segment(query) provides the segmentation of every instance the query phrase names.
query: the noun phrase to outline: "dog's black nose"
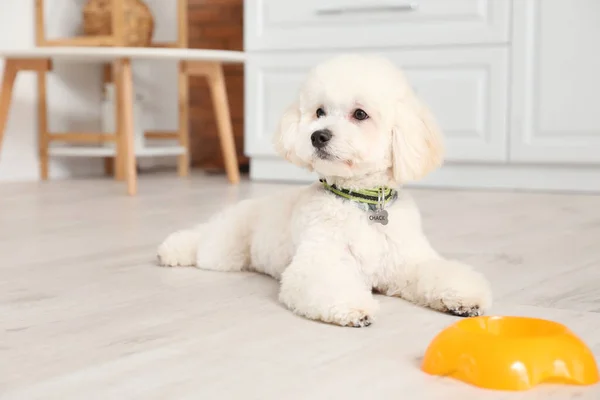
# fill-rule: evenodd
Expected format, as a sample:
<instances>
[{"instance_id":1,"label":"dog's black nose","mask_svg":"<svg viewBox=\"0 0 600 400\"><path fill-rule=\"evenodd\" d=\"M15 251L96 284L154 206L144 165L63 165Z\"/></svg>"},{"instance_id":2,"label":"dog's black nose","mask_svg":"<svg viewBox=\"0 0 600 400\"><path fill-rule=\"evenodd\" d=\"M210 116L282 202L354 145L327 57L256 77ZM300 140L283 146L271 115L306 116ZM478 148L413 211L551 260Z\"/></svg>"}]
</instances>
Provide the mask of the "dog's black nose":
<instances>
[{"instance_id":1,"label":"dog's black nose","mask_svg":"<svg viewBox=\"0 0 600 400\"><path fill-rule=\"evenodd\" d=\"M328 129L321 129L323 130L318 130L312 133L311 138L312 145L316 148L323 148L329 141L332 137L332 132Z\"/></svg>"}]
</instances>

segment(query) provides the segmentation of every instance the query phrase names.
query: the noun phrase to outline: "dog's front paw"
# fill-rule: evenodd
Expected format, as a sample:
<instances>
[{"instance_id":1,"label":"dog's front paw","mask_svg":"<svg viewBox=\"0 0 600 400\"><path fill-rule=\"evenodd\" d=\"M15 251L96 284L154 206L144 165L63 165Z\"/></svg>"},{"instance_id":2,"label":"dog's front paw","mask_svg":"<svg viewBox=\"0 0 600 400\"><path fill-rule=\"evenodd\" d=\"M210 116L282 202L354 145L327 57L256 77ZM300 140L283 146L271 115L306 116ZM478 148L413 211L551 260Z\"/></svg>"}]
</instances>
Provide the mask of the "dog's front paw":
<instances>
[{"instance_id":1,"label":"dog's front paw","mask_svg":"<svg viewBox=\"0 0 600 400\"><path fill-rule=\"evenodd\" d=\"M374 320L373 316L376 305L365 308L345 307L338 307L336 306L319 308L321 307L309 308L287 306L296 314L311 319L327 323L344 327L351 327L360 328L370 326Z\"/></svg>"},{"instance_id":2,"label":"dog's front paw","mask_svg":"<svg viewBox=\"0 0 600 400\"><path fill-rule=\"evenodd\" d=\"M367 313L363 310L350 310L349 312L343 313L333 320L328 322L336 324L343 326L361 328L370 326L373 322L373 317Z\"/></svg>"},{"instance_id":3,"label":"dog's front paw","mask_svg":"<svg viewBox=\"0 0 600 400\"><path fill-rule=\"evenodd\" d=\"M167 266L171 267L178 266L194 266L195 263L199 237L198 232L191 230L182 230L169 235L158 248L157 255L158 263L163 266Z\"/></svg>"},{"instance_id":4,"label":"dog's front paw","mask_svg":"<svg viewBox=\"0 0 600 400\"><path fill-rule=\"evenodd\" d=\"M492 294L490 286L487 280L483 275L464 264L452 261L439 261L435 267L434 280L427 285L430 289L429 296L429 306L440 311L454 315L464 317L472 317L482 315L491 307L492 301Z\"/></svg>"},{"instance_id":5,"label":"dog's front paw","mask_svg":"<svg viewBox=\"0 0 600 400\"><path fill-rule=\"evenodd\" d=\"M279 297L280 301L296 314L306 318L345 327L368 327L373 323L375 314L379 307L378 302L368 293L357 292L355 297L351 301L345 302L337 301L335 305L331 303L332 299L329 295L320 300L312 298L301 290L290 290L283 285Z\"/></svg>"}]
</instances>

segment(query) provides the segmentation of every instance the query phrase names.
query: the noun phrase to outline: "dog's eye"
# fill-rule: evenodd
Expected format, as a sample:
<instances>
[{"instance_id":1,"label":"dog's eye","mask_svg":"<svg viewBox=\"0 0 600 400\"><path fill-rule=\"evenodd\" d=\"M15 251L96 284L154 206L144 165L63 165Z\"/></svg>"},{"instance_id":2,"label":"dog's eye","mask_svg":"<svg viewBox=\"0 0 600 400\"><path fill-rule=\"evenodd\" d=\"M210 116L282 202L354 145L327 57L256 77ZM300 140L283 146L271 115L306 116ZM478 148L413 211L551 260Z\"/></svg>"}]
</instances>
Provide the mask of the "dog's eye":
<instances>
[{"instance_id":1,"label":"dog's eye","mask_svg":"<svg viewBox=\"0 0 600 400\"><path fill-rule=\"evenodd\" d=\"M326 113L323 108L319 108L316 110L316 114L317 118L320 118L326 115Z\"/></svg>"},{"instance_id":2,"label":"dog's eye","mask_svg":"<svg viewBox=\"0 0 600 400\"><path fill-rule=\"evenodd\" d=\"M364 110L360 109L356 109L353 114L353 118L360 121L364 120L370 117L368 115Z\"/></svg>"}]
</instances>

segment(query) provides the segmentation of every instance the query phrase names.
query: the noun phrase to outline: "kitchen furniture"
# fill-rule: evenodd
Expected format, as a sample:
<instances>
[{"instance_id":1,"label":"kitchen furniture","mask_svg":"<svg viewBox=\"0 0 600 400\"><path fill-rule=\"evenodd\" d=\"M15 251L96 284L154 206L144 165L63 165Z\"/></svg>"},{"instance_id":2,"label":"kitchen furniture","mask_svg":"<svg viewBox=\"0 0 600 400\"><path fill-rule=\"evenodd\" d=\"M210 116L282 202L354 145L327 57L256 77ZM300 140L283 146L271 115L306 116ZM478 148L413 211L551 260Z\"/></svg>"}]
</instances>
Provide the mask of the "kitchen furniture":
<instances>
[{"instance_id":1,"label":"kitchen furniture","mask_svg":"<svg viewBox=\"0 0 600 400\"><path fill-rule=\"evenodd\" d=\"M275 0L248 0L245 5L246 94L245 150L250 160L250 173L253 180L315 181L316 176L290 164L275 155L271 141L279 116L296 95L300 84L311 66L336 54L352 52L377 53L388 57L404 69L411 84L435 114L445 134L447 151L446 164L417 185L451 187L562 190L600 192L600 117L598 95L600 91L600 4L597 0L396 0L345 0L286 2Z\"/></svg>"},{"instance_id":2,"label":"kitchen furniture","mask_svg":"<svg viewBox=\"0 0 600 400\"><path fill-rule=\"evenodd\" d=\"M180 157L179 168L180 175L187 175L189 150L187 122L187 76L204 76L208 81L218 125L220 138L228 178L231 183L239 183L239 172L222 67L223 63L244 63L245 56L243 52L170 48L92 47L39 47L34 49L0 51L0 57L5 59L4 75L0 89L0 150L5 126L9 113L13 88L18 74L25 71L32 71L38 73L38 87L39 91L38 108L40 175L45 180L48 176L48 157L57 156L109 157L116 155L116 179L126 179L128 194L133 195L137 193L137 178L135 161L137 156L176 155ZM54 60L87 63L108 63L114 65L117 99L115 111L117 128L115 133L72 132L58 133L49 132L47 123L46 84L45 74L50 71ZM180 72L186 79L180 79L180 93L186 93L179 98L180 128L177 133L167 133L165 138L179 139L179 146L152 147L136 152L134 148L133 125L133 88L131 64L137 60L172 60L180 63ZM94 144L94 147L55 147L53 142ZM115 149L99 145L107 142L116 142Z\"/></svg>"}]
</instances>

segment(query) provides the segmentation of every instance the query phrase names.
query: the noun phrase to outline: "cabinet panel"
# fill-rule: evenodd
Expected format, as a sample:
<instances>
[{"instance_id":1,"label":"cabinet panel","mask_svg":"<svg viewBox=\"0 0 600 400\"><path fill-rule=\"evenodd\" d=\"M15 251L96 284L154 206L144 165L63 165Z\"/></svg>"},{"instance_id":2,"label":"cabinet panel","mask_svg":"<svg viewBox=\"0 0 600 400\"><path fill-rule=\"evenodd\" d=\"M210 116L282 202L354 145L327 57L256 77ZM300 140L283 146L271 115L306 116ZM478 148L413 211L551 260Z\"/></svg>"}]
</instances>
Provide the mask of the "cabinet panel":
<instances>
[{"instance_id":1,"label":"cabinet panel","mask_svg":"<svg viewBox=\"0 0 600 400\"><path fill-rule=\"evenodd\" d=\"M514 3L513 69L511 139L511 160L522 162L567 163L600 163L600 117L598 95L600 91L600 79L598 73L600 69L600 2L596 0L574 0L567 2L556 0L530 0Z\"/></svg>"},{"instance_id":2,"label":"cabinet panel","mask_svg":"<svg viewBox=\"0 0 600 400\"><path fill-rule=\"evenodd\" d=\"M447 149L447 160L460 161L503 162L507 158L506 129L507 87L507 50L502 48L488 49L451 49L407 51L390 51L381 53L395 62L403 69L416 92L432 110L444 132ZM280 117L287 106L293 101L304 78L313 65L333 55L320 53L308 55L278 54L264 55L250 55L246 67L246 119L246 151L248 155L274 155L271 138Z\"/></svg>"},{"instance_id":3,"label":"cabinet panel","mask_svg":"<svg viewBox=\"0 0 600 400\"><path fill-rule=\"evenodd\" d=\"M510 1L504 0L312 0L295 1L274 0L251 0L246 2L245 13L245 50L327 49L346 48L360 48L457 44L507 43L509 38Z\"/></svg>"}]
</instances>

